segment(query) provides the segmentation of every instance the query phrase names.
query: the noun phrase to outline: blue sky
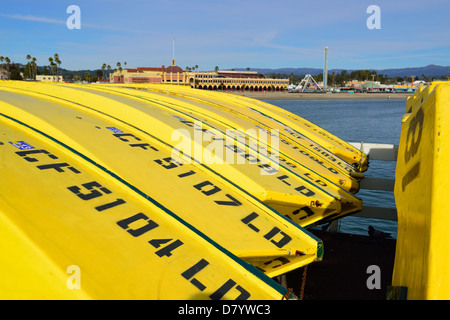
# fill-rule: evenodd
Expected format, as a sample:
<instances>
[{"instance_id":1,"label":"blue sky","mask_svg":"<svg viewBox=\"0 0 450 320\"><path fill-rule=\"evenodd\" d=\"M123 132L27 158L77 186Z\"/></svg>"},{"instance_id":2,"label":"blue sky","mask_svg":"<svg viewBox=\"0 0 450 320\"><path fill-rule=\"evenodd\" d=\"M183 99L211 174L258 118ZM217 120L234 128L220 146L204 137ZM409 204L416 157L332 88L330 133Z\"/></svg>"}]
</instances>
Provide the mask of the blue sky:
<instances>
[{"instance_id":1,"label":"blue sky","mask_svg":"<svg viewBox=\"0 0 450 320\"><path fill-rule=\"evenodd\" d=\"M7 56L14 62L25 63L27 53L37 58L38 65L48 65L48 57L58 53L62 62L61 67L72 70L97 69L104 63L115 66L118 61L127 63L127 67L170 65L172 57L172 40L175 36L175 60L181 68L198 65L200 70L239 68L323 67L325 46L329 47L329 68L358 69L373 69L417 67L433 64L450 66L450 1L446 0L388 0L295 1L239 0L90 0L26 1L2 1L0 8L0 55ZM66 22L70 15L66 12L68 5L78 5L81 11L81 30L68 30ZM381 29L368 30L366 22L371 15L366 12L369 5L377 5L380 9Z\"/></svg>"}]
</instances>

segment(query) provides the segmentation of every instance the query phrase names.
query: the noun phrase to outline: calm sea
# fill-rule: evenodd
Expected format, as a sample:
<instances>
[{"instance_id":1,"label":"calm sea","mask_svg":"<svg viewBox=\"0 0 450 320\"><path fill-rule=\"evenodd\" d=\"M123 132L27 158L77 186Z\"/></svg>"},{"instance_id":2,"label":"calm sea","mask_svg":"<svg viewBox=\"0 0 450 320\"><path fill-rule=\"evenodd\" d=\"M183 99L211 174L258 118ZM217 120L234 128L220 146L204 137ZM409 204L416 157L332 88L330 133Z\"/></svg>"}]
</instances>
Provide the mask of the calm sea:
<instances>
[{"instance_id":1,"label":"calm sea","mask_svg":"<svg viewBox=\"0 0 450 320\"><path fill-rule=\"evenodd\" d=\"M398 145L400 137L401 122L406 106L406 101L402 99L384 99L380 100L271 100L267 102L285 109L308 120L344 140L350 142L380 143ZM339 232L367 235L367 229L370 224L379 230L390 233L396 239L397 231L397 222L374 219L359 218L350 216L339 220ZM362 190L356 195L363 200L363 205L376 206L395 208L394 192L366 190ZM363 174L367 176L389 178L394 179L396 162L370 160L369 169Z\"/></svg>"}]
</instances>

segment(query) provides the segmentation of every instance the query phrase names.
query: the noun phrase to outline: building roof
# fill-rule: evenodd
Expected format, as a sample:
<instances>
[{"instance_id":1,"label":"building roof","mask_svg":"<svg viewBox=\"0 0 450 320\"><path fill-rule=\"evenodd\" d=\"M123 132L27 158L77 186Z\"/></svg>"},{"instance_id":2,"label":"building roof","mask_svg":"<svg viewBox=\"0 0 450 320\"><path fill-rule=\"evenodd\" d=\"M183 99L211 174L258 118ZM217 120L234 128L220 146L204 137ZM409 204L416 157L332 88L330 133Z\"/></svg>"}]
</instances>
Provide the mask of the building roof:
<instances>
[{"instance_id":1,"label":"building roof","mask_svg":"<svg viewBox=\"0 0 450 320\"><path fill-rule=\"evenodd\" d=\"M218 75L227 77L238 78L266 78L264 74L254 71L217 71Z\"/></svg>"},{"instance_id":2,"label":"building roof","mask_svg":"<svg viewBox=\"0 0 450 320\"><path fill-rule=\"evenodd\" d=\"M155 71L160 72L164 70L164 66L160 67L138 67L137 69L140 71Z\"/></svg>"},{"instance_id":3,"label":"building roof","mask_svg":"<svg viewBox=\"0 0 450 320\"><path fill-rule=\"evenodd\" d=\"M162 72L164 68L164 66L160 68L152 67L144 67L130 68L124 69L127 71L131 73L137 73L147 71L151 71Z\"/></svg>"},{"instance_id":4,"label":"building roof","mask_svg":"<svg viewBox=\"0 0 450 320\"><path fill-rule=\"evenodd\" d=\"M170 66L166 68L165 67L164 72L171 73L184 73L184 70L182 69L178 66Z\"/></svg>"},{"instance_id":5,"label":"building roof","mask_svg":"<svg viewBox=\"0 0 450 320\"><path fill-rule=\"evenodd\" d=\"M148 71L160 72L164 72L171 73L169 72L176 73L178 72L181 73L185 72L180 67L176 66L170 66L166 68L164 65L161 67L144 67L130 68L124 69L127 71L131 73L136 73Z\"/></svg>"}]
</instances>

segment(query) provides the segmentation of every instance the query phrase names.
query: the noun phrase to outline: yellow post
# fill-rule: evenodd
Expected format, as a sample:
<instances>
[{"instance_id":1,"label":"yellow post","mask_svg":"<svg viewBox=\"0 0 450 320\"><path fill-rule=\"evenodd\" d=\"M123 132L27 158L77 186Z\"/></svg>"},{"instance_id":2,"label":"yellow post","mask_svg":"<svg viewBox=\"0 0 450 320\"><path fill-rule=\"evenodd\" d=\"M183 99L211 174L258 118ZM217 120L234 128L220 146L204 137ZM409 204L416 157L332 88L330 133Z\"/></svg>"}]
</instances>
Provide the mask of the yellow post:
<instances>
[{"instance_id":1,"label":"yellow post","mask_svg":"<svg viewBox=\"0 0 450 320\"><path fill-rule=\"evenodd\" d=\"M418 92L406 102L409 110L402 120L401 136L399 146L394 193L397 206L399 230L398 234L392 285L398 287L407 287L407 298L412 300L435 299L450 299L450 257L443 253L448 251L448 231L446 227L450 222L448 211L448 175L447 164L450 160L450 151L448 147L450 132L446 124L450 118L450 84L443 82L433 82L430 86Z\"/></svg>"}]
</instances>

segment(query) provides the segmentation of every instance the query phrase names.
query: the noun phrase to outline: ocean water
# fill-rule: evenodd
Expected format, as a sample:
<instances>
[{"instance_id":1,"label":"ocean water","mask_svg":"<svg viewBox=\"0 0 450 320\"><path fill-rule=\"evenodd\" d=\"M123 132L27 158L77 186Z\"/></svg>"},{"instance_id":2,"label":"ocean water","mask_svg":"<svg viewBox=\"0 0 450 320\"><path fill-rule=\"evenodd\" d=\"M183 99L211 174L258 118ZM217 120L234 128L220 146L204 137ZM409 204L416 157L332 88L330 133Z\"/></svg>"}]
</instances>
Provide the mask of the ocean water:
<instances>
[{"instance_id":1,"label":"ocean water","mask_svg":"<svg viewBox=\"0 0 450 320\"><path fill-rule=\"evenodd\" d=\"M344 140L350 142L378 143L398 145L400 137L401 121L406 109L406 100L400 99L382 99L378 100L267 100L267 102L285 109L317 125ZM339 220L339 231L352 234L368 235L368 226L372 225L377 229L391 234L394 239L397 234L397 222L375 219L371 219L348 216ZM370 190L362 190L355 195L362 199L364 205L392 208L396 208L393 192ZM368 177L376 177L394 179L396 162L388 161L370 160L369 168L364 174Z\"/></svg>"}]
</instances>

